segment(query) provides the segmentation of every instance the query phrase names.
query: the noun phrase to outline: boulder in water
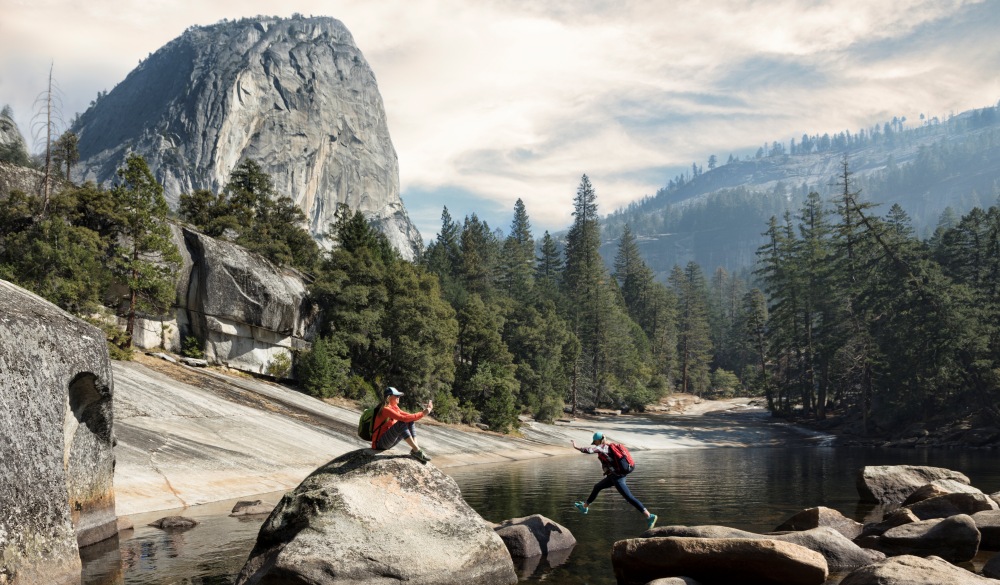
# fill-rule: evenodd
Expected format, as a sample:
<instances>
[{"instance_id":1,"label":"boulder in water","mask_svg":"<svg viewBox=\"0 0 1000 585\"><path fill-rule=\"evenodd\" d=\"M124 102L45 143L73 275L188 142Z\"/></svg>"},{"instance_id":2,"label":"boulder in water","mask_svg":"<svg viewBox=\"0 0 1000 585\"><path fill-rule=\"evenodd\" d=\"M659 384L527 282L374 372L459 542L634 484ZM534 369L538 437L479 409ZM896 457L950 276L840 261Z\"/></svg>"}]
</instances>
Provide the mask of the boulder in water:
<instances>
[{"instance_id":1,"label":"boulder in water","mask_svg":"<svg viewBox=\"0 0 1000 585\"><path fill-rule=\"evenodd\" d=\"M998 505L991 498L981 493L953 493L929 498L906 507L922 520L938 518L946 518L961 514L971 515L983 511L993 511L998 510Z\"/></svg>"},{"instance_id":2,"label":"boulder in water","mask_svg":"<svg viewBox=\"0 0 1000 585\"><path fill-rule=\"evenodd\" d=\"M967 515L957 515L946 519L933 519L907 524L888 530L880 537L872 537L865 542L858 541L863 546L869 546L890 556L907 555L918 555L922 556L935 555L941 557L950 562L957 563L971 560L977 553L981 537L973 519Z\"/></svg>"},{"instance_id":3,"label":"boulder in water","mask_svg":"<svg viewBox=\"0 0 1000 585\"><path fill-rule=\"evenodd\" d=\"M431 464L422 464L409 457L366 449L348 452L316 470L295 489L284 496L262 526L256 544L235 585L261 585L281 583L306 583L313 585L402 582L412 585L455 585L473 583L488 585L509 585L517 582L514 564L499 534L463 500L456 482Z\"/></svg>"},{"instance_id":4,"label":"boulder in water","mask_svg":"<svg viewBox=\"0 0 1000 585\"><path fill-rule=\"evenodd\" d=\"M827 507L813 507L805 510L795 515L779 526L775 528L775 532L786 531L801 531L824 526L832 528L848 539L852 540L861 534L863 525L856 521L846 517L838 511Z\"/></svg>"},{"instance_id":5,"label":"boulder in water","mask_svg":"<svg viewBox=\"0 0 1000 585\"><path fill-rule=\"evenodd\" d=\"M161 518L147 525L149 526L164 529L177 529L182 530L192 528L199 524L196 520L189 518L175 515Z\"/></svg>"},{"instance_id":6,"label":"boulder in water","mask_svg":"<svg viewBox=\"0 0 1000 585\"><path fill-rule=\"evenodd\" d=\"M903 501L919 488L938 479L950 479L966 484L970 484L969 478L963 474L944 468L921 466L897 465L895 466L866 466L859 473L856 484L861 501L875 503L898 503Z\"/></svg>"},{"instance_id":7,"label":"boulder in water","mask_svg":"<svg viewBox=\"0 0 1000 585\"><path fill-rule=\"evenodd\" d=\"M852 572L841 581L839 585L998 585L998 581L980 576L938 558L922 558L915 556L906 555L889 558L882 562L863 567Z\"/></svg>"},{"instance_id":8,"label":"boulder in water","mask_svg":"<svg viewBox=\"0 0 1000 585\"><path fill-rule=\"evenodd\" d=\"M576 545L576 539L568 529L541 515L536 514L531 516L506 520L496 527L495 531L500 535L512 556L528 557L538 555L546 555L553 552L571 549Z\"/></svg>"},{"instance_id":9,"label":"boulder in water","mask_svg":"<svg viewBox=\"0 0 1000 585\"><path fill-rule=\"evenodd\" d=\"M975 493L982 494L980 490L970 485L957 481L949 479L940 479L932 482L919 488L903 501L902 506L908 506L934 497L956 493Z\"/></svg>"},{"instance_id":10,"label":"boulder in water","mask_svg":"<svg viewBox=\"0 0 1000 585\"><path fill-rule=\"evenodd\" d=\"M980 550L1000 551L1000 511L991 511L982 511L971 515L981 535Z\"/></svg>"}]
</instances>

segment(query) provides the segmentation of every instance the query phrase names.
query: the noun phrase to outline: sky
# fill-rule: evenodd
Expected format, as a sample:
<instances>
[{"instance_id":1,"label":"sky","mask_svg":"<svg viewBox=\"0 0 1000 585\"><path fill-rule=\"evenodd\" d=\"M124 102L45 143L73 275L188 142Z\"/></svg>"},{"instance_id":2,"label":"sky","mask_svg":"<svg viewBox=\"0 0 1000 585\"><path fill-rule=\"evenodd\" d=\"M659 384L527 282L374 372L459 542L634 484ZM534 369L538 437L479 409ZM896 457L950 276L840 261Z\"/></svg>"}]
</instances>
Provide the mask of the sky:
<instances>
[{"instance_id":1,"label":"sky","mask_svg":"<svg viewBox=\"0 0 1000 585\"><path fill-rule=\"evenodd\" d=\"M763 143L869 127L902 115L914 126L922 115L944 117L970 109L997 105L1000 95L1000 0L837 0L284 0L280 3L253 0L0 0L0 105L9 104L27 141L32 144L36 99L45 89L51 66L66 124L101 91L110 90L145 58L191 26L250 16L330 16L343 21L374 71L387 113L390 133L399 158L401 194L408 213L426 241L437 235L443 206L457 220L474 213L494 227L508 232L516 199L523 199L535 234L566 229L572 221L572 201L584 173L595 187L600 213L607 213L657 191L694 163L707 167L708 156L750 155Z\"/></svg>"}]
</instances>

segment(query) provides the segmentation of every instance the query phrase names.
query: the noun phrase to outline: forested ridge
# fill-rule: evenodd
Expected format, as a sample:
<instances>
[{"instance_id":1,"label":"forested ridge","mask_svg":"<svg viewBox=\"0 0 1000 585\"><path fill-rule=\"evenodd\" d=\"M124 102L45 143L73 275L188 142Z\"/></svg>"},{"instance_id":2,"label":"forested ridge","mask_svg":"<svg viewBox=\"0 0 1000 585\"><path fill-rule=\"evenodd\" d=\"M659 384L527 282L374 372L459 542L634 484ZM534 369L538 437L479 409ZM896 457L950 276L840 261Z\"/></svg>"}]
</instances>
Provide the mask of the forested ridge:
<instances>
[{"instance_id":1,"label":"forested ridge","mask_svg":"<svg viewBox=\"0 0 1000 585\"><path fill-rule=\"evenodd\" d=\"M962 215L975 207L990 207L1000 195L1000 111L994 106L966 112L943 120L931 117L912 122L901 116L869 128L822 135L803 135L798 141L766 143L753 154L717 162L713 154L706 170L694 162L690 171L672 178L655 194L609 214L603 224L606 236L602 250L610 257L626 223L640 241L642 253L658 276L665 279L673 265L693 260L706 267L723 266L732 271L746 270L756 262L755 251L764 240L757 225L766 224L770 216L797 209L812 190L826 197L835 195L840 159L847 155L855 175L854 180L864 200L886 205L899 204L910 216L917 234L925 238L932 234L942 213Z\"/></svg>"},{"instance_id":2,"label":"forested ridge","mask_svg":"<svg viewBox=\"0 0 1000 585\"><path fill-rule=\"evenodd\" d=\"M674 390L709 396L761 395L775 414L822 419L833 413L858 417L867 433L889 433L914 421L975 415L1000 424L1000 207L975 207L963 215L945 212L931 235L920 238L902 205L878 206L864 191L875 179L856 180L849 157L841 160L833 194L805 193L795 209L772 204L769 217L752 227L764 236L754 255L754 269L737 274L693 262L675 263L666 275L657 275L641 252L640 239L627 223L621 227L610 259L602 257L602 229L596 188L584 174L572 202L573 224L563 237L533 233L528 208L518 199L507 230L493 228L473 214L459 220L443 208L440 232L415 263L403 260L363 214L342 207L328 233L338 246L324 253L302 228L301 213L252 159L241 162L221 193L202 191L184 195L174 217L166 210L161 191L141 157L133 156L123 165L113 188L65 183L50 196L12 191L0 207L0 275L80 315L90 315L102 309L131 323L137 312L156 313L170 308L176 253L164 232L167 221L181 221L311 275L310 296L322 312L322 324L311 348L293 355L297 380L304 391L320 397L343 396L368 402L387 384L402 388L409 408L434 398L436 418L446 422L480 423L502 433L516 430L521 413L545 420L597 407L641 410ZM921 182L918 165L885 170L879 181L913 185ZM128 357L130 328L106 327L118 357ZM203 341L188 338L184 350L195 355ZM932 151L922 151L916 158L930 164ZM973 154L955 147L956 160ZM992 135L982 132L983 145L991 147Z\"/></svg>"}]
</instances>

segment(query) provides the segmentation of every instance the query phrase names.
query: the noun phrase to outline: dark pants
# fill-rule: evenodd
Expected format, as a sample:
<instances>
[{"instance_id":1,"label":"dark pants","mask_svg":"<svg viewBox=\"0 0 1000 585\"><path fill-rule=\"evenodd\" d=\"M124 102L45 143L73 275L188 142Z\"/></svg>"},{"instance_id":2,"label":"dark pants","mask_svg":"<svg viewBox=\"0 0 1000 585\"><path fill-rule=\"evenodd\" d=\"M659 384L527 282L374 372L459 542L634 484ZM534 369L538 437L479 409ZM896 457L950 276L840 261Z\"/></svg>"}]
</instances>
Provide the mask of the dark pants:
<instances>
[{"instance_id":1,"label":"dark pants","mask_svg":"<svg viewBox=\"0 0 1000 585\"><path fill-rule=\"evenodd\" d=\"M594 487L586 502L588 506L596 499L601 491L610 487L614 486L625 500L641 512L645 509L644 505L633 496L626 484L624 476L618 476L611 474L606 476L599 482Z\"/></svg>"},{"instance_id":2,"label":"dark pants","mask_svg":"<svg viewBox=\"0 0 1000 585\"><path fill-rule=\"evenodd\" d=\"M405 438L411 438L415 437L415 426L413 422L405 423L397 421L382 434L379 439L376 446L380 450L387 450L392 448Z\"/></svg>"}]
</instances>

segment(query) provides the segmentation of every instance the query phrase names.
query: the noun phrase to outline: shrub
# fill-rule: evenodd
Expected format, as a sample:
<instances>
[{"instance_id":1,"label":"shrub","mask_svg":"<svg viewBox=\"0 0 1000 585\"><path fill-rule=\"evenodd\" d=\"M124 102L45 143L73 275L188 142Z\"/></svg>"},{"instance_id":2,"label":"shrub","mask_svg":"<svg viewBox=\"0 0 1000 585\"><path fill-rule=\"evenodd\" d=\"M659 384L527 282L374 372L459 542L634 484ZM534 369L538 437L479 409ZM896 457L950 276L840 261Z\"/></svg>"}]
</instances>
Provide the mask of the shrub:
<instances>
[{"instance_id":1,"label":"shrub","mask_svg":"<svg viewBox=\"0 0 1000 585\"><path fill-rule=\"evenodd\" d=\"M265 369L266 374L277 379L281 379L286 378L291 369L291 359L289 354L287 351L283 351L275 355L267 365Z\"/></svg>"},{"instance_id":2,"label":"shrub","mask_svg":"<svg viewBox=\"0 0 1000 585\"><path fill-rule=\"evenodd\" d=\"M204 358L204 352L200 340L194 336L186 336L182 343L181 355L191 358L200 359Z\"/></svg>"}]
</instances>

